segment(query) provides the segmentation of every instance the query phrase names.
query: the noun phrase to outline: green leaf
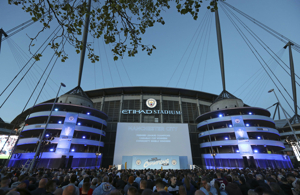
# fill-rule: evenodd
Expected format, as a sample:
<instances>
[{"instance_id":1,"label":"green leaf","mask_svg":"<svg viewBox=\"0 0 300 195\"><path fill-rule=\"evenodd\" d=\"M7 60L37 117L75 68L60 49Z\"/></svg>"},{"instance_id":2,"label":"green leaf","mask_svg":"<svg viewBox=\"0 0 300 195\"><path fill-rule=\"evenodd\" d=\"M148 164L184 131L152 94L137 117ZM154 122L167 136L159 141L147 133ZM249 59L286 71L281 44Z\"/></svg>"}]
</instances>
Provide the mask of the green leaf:
<instances>
[{"instance_id":1,"label":"green leaf","mask_svg":"<svg viewBox=\"0 0 300 195\"><path fill-rule=\"evenodd\" d=\"M114 56L114 61L117 61L118 60L118 56Z\"/></svg>"}]
</instances>

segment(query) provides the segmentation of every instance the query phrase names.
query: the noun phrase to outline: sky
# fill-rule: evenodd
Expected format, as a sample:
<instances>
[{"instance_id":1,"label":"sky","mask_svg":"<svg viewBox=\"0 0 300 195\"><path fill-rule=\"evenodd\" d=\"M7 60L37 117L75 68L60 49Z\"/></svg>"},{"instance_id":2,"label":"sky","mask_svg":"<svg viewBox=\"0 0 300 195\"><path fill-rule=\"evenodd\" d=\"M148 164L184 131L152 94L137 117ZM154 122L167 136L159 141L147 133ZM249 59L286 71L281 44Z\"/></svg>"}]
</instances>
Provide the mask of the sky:
<instances>
[{"instance_id":1,"label":"sky","mask_svg":"<svg viewBox=\"0 0 300 195\"><path fill-rule=\"evenodd\" d=\"M194 21L190 15L180 15L172 3L170 9L162 13L166 25L157 24L146 31L142 37L144 44L155 45L157 49L149 57L145 52L139 51L135 57L125 57L115 62L109 45L104 45L102 38L98 40L89 36L88 41L92 43L96 53L100 55L100 61L94 64L85 58L81 87L85 90L127 86L155 86L191 89L216 94L220 94L222 90L214 14L207 12L208 1L204 1L201 7L198 20ZM227 90L250 106L266 108L277 102L273 94L269 94L268 90L274 88L283 106L290 115L294 114L269 77L228 18L221 6L219 10L224 54L226 87ZM297 43L300 43L300 11L300 0L227 0L226 2L247 14ZM12 37L2 42L0 57L0 94L24 65L31 55L28 49L30 38L36 35L42 25L35 23ZM52 50L46 49L40 62L36 62L28 74L0 109L0 117L5 121L9 122L23 110L38 80L53 54ZM66 46L70 58L65 62L57 62L43 91L37 102L42 102L55 97L61 81L67 86L60 91L60 95L77 86L80 55L76 53L72 46ZM289 103L294 106L286 91L292 96L291 83L290 77L254 39L239 25L241 29L283 85L283 88L276 82ZM22 10L20 6L8 5L6 1L0 1L0 28L7 31L30 19L30 15ZM237 14L240 19L275 53L280 56L282 61L289 66L288 51L283 49L284 43L263 30L250 21ZM12 84L0 97L1 105L24 74L23 71ZM54 22L49 30L45 31L35 42L36 46L33 51L46 39L56 26ZM297 51L293 50L293 54L296 74L300 75L299 65L300 55ZM44 81L44 77L28 104L27 108L33 105ZM297 95L300 95L298 84L297 86ZM274 107L269 110L273 115ZM296 81L300 82L296 77Z\"/></svg>"}]
</instances>

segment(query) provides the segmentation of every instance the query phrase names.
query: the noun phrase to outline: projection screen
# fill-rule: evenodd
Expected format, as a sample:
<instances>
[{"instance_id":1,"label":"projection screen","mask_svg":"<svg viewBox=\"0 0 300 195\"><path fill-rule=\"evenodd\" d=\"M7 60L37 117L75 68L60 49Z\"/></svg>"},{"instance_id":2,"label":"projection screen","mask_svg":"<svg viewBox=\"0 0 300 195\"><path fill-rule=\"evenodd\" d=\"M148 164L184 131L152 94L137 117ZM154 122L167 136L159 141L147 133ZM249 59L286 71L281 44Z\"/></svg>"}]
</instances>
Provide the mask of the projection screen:
<instances>
[{"instance_id":1,"label":"projection screen","mask_svg":"<svg viewBox=\"0 0 300 195\"><path fill-rule=\"evenodd\" d=\"M192 165L192 159L188 125L186 124L162 123L158 124L152 123L118 123L117 130L115 146L114 159L114 164L117 165L122 164L122 156L147 155L170 155L187 156L188 160L188 164Z\"/></svg>"}]
</instances>

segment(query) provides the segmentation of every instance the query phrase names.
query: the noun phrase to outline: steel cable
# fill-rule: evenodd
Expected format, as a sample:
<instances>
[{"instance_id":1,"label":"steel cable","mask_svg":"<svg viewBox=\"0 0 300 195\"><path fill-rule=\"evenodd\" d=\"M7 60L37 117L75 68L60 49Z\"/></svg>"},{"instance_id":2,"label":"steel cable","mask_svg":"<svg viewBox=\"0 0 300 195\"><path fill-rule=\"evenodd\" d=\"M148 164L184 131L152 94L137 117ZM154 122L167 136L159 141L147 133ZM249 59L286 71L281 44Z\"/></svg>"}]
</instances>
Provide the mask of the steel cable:
<instances>
[{"instance_id":1,"label":"steel cable","mask_svg":"<svg viewBox=\"0 0 300 195\"><path fill-rule=\"evenodd\" d=\"M267 73L269 77L272 81L276 87L287 103L291 109L293 111L294 111L290 104L288 102L275 82L265 68L255 53L256 52L262 60L266 64L265 62L257 51L248 39L236 24L228 14L225 9L223 9L225 13L232 23L243 39L249 48L255 56L261 65L264 69L266 73ZM252 50L254 49L255 51L255 52ZM279 83L282 85L280 81ZM221 6L220 6L221 8L223 7ZM253 49L252 49L251 47L253 47ZM284 86L283 88L285 89ZM291 97L289 94L288 95ZM247 42L246 40L247 38ZM250 48L250 44L251 46Z\"/></svg>"}]
</instances>

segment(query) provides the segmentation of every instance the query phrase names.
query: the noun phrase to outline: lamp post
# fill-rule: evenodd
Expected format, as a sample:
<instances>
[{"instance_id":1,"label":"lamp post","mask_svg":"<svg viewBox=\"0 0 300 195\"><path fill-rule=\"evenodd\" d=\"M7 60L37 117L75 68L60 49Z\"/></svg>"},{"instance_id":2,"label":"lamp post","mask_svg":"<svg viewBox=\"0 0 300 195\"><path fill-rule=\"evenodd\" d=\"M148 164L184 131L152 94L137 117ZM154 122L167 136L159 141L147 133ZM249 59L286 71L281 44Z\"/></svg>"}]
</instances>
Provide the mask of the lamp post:
<instances>
[{"instance_id":1,"label":"lamp post","mask_svg":"<svg viewBox=\"0 0 300 195\"><path fill-rule=\"evenodd\" d=\"M274 92L274 94L278 102L278 103L282 110L285 116L286 121L288 122L289 126L292 131L294 136L297 143L296 146L297 144L298 151L299 149L299 142L298 137L297 137L293 128L290 122L287 117L286 113L281 104L274 90L275 89L272 89L267 92L269 93Z\"/></svg>"},{"instance_id":2,"label":"lamp post","mask_svg":"<svg viewBox=\"0 0 300 195\"><path fill-rule=\"evenodd\" d=\"M57 100L58 95L62 86L65 87L67 86L63 83L61 83L57 93L53 104L49 115L48 114L48 118L45 126L41 137L39 137L39 143L37 148L36 151L35 155L31 163L31 165L29 171L30 172L32 172L32 170L34 167L36 159L39 154L39 151L41 147L42 141L45 135L47 127L49 123L51 116L52 113L56 102Z\"/></svg>"},{"instance_id":3,"label":"lamp post","mask_svg":"<svg viewBox=\"0 0 300 195\"><path fill-rule=\"evenodd\" d=\"M205 120L207 126L207 130L209 134L210 143L211 147L211 156L213 156L214 166L215 170L216 169L216 165L215 158L216 155L213 151L213 149L211 139L209 128L207 120Z\"/></svg>"},{"instance_id":4,"label":"lamp post","mask_svg":"<svg viewBox=\"0 0 300 195\"><path fill-rule=\"evenodd\" d=\"M96 154L96 158L95 167L97 167L98 161L99 156L101 155L100 151L101 137L102 137L100 133L99 143L97 152L94 154ZM103 130L103 122L102 124L101 127L102 125L101 130ZM99 167L100 169L100 166Z\"/></svg>"}]
</instances>

